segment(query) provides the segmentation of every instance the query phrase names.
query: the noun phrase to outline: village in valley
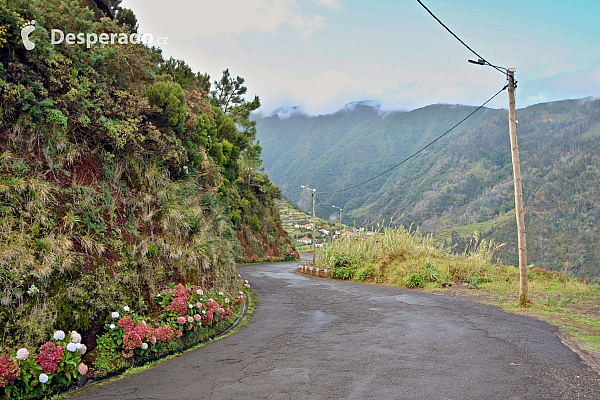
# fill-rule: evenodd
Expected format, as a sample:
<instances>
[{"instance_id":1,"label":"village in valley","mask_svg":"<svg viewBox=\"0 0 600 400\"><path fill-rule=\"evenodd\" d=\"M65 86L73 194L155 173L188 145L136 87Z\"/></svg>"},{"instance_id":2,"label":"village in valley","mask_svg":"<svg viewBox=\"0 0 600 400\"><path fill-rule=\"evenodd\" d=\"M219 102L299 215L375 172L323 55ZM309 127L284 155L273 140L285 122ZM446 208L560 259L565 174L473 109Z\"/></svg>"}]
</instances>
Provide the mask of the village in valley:
<instances>
[{"instance_id":1,"label":"village in valley","mask_svg":"<svg viewBox=\"0 0 600 400\"><path fill-rule=\"evenodd\" d=\"M306 213L302 211L289 202L282 200L277 203L283 228L290 238L293 244L300 252L304 251L308 251L312 248L313 234L313 218L311 213ZM338 213L332 212L331 219L316 218L315 243L315 247L323 247L327 243L338 238L353 237L366 237L376 235L374 231L344 223L340 224ZM337 219L333 219L335 214L337 214Z\"/></svg>"}]
</instances>

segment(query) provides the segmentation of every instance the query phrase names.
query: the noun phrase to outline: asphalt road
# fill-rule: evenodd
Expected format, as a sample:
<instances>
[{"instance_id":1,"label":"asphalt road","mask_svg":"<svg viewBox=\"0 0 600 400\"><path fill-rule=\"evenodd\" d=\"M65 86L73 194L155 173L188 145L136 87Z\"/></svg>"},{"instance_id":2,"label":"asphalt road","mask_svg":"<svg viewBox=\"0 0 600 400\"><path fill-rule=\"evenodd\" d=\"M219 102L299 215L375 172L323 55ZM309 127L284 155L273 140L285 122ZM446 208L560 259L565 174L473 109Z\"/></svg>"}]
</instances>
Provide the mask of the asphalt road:
<instances>
[{"instance_id":1,"label":"asphalt road","mask_svg":"<svg viewBox=\"0 0 600 400\"><path fill-rule=\"evenodd\" d=\"M252 285L259 297L259 307L251 321L238 332L180 357L162 363L153 368L110 384L85 388L74 397L88 399L431 399L600 399L600 377L585 365L576 354L561 343L553 326L530 318L509 314L497 308L443 296L396 288L321 279L295 274L296 263L243 265L239 271Z\"/></svg>"}]
</instances>

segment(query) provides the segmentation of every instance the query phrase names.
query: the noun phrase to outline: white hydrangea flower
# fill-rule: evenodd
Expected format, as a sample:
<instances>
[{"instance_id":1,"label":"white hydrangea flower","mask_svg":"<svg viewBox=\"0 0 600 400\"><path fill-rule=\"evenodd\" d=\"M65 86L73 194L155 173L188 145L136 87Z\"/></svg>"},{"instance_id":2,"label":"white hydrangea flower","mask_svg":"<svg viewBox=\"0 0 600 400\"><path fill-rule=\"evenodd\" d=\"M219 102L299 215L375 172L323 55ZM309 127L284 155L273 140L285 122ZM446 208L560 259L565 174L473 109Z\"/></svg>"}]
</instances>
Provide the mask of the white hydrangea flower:
<instances>
[{"instance_id":1,"label":"white hydrangea flower","mask_svg":"<svg viewBox=\"0 0 600 400\"><path fill-rule=\"evenodd\" d=\"M125 312L129 312L130 310L131 309L127 306L124 306L123 308Z\"/></svg>"},{"instance_id":2,"label":"white hydrangea flower","mask_svg":"<svg viewBox=\"0 0 600 400\"><path fill-rule=\"evenodd\" d=\"M115 329L115 324L110 324L109 328L112 330L113 329Z\"/></svg>"},{"instance_id":3,"label":"white hydrangea flower","mask_svg":"<svg viewBox=\"0 0 600 400\"><path fill-rule=\"evenodd\" d=\"M111 317L115 319L118 318L119 318L119 313L117 312L112 312L111 315Z\"/></svg>"},{"instance_id":4,"label":"white hydrangea flower","mask_svg":"<svg viewBox=\"0 0 600 400\"><path fill-rule=\"evenodd\" d=\"M148 348L148 344L144 342L144 343L141 344L141 349L143 350L147 350Z\"/></svg>"},{"instance_id":5,"label":"white hydrangea flower","mask_svg":"<svg viewBox=\"0 0 600 400\"><path fill-rule=\"evenodd\" d=\"M71 342L67 344L66 349L66 350L70 352L74 352L78 350L77 348L77 344L72 342Z\"/></svg>"},{"instance_id":6,"label":"white hydrangea flower","mask_svg":"<svg viewBox=\"0 0 600 400\"><path fill-rule=\"evenodd\" d=\"M29 351L25 348L20 348L16 353L16 359L19 360L26 361L29 356Z\"/></svg>"},{"instance_id":7,"label":"white hydrangea flower","mask_svg":"<svg viewBox=\"0 0 600 400\"><path fill-rule=\"evenodd\" d=\"M61 330L59 330L55 332L53 336L54 340L56 340L61 341L65 339L65 333Z\"/></svg>"},{"instance_id":8,"label":"white hydrangea flower","mask_svg":"<svg viewBox=\"0 0 600 400\"><path fill-rule=\"evenodd\" d=\"M191 304L189 304L188 307L190 309L192 309L194 306Z\"/></svg>"},{"instance_id":9,"label":"white hydrangea flower","mask_svg":"<svg viewBox=\"0 0 600 400\"><path fill-rule=\"evenodd\" d=\"M40 383L44 384L48 382L49 377L45 373L41 373L38 379Z\"/></svg>"}]
</instances>

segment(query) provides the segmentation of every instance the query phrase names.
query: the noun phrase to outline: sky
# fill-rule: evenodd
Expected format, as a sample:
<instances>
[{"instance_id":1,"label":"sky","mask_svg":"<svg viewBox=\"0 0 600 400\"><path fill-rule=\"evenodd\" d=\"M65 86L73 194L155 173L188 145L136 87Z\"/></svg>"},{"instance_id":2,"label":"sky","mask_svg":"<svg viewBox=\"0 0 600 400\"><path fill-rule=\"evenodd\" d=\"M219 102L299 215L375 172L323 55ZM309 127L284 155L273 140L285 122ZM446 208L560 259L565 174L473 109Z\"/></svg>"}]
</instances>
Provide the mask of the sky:
<instances>
[{"instance_id":1,"label":"sky","mask_svg":"<svg viewBox=\"0 0 600 400\"><path fill-rule=\"evenodd\" d=\"M165 56L184 60L195 72L208 72L213 80L220 78L224 69L245 78L249 97L259 96L262 104L260 112L267 115L279 107L298 106L312 116L334 112L351 102L367 100L378 102L384 110L409 110L437 103L480 105L503 87L505 76L490 67L470 64L466 61L474 56L433 19L415 0L267 0L124 0L120 6L133 9L139 21L140 32L168 38L167 43L160 46ZM533 104L570 98L600 97L600 0L421 0L429 9L474 50L493 64L516 69L517 91L517 109ZM500 96L488 105L494 108L508 108L507 95Z\"/></svg>"}]
</instances>

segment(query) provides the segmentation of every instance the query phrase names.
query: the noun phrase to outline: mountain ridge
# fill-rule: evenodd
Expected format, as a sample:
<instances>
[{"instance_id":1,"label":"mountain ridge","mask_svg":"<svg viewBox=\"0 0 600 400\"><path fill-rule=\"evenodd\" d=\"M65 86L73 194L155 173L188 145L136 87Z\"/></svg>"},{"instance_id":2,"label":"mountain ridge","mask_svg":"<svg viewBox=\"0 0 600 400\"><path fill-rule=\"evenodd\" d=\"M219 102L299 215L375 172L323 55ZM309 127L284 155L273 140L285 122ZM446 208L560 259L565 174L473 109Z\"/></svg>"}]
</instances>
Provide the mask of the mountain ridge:
<instances>
[{"instance_id":1,"label":"mountain ridge","mask_svg":"<svg viewBox=\"0 0 600 400\"><path fill-rule=\"evenodd\" d=\"M336 192L377 175L414 153L466 116L475 106L433 104L415 110L393 113L383 119L379 117L376 108L365 105L348 111L318 116L291 117L286 120L256 117L258 138L262 144L264 169L290 200L299 203L301 183L317 189L319 200L328 207L332 204L345 208L345 217L367 226L392 219L392 224L418 225L424 233L435 233L472 224L493 225L492 232L482 232L483 236L506 244L498 254L506 263L515 263L516 231L515 222L504 218L502 227L491 223L514 209L507 110L483 108L445 137L402 166L352 191ZM599 243L599 233L593 228L600 219L600 196L593 188L593 181L600 181L599 161L600 145L600 100L586 98L536 104L517 110L519 139L522 167L526 218L532 263L554 269L563 269L567 262L576 274L596 276L598 255L593 245ZM570 216L569 208L574 199L579 199L579 204ZM552 191L558 185L564 195Z\"/></svg>"}]
</instances>

